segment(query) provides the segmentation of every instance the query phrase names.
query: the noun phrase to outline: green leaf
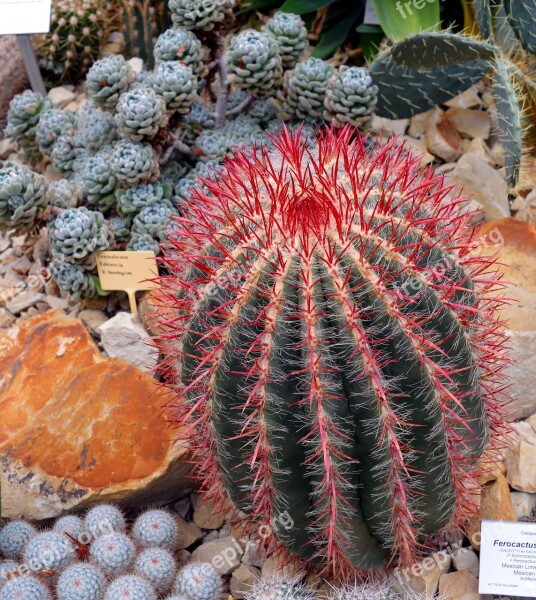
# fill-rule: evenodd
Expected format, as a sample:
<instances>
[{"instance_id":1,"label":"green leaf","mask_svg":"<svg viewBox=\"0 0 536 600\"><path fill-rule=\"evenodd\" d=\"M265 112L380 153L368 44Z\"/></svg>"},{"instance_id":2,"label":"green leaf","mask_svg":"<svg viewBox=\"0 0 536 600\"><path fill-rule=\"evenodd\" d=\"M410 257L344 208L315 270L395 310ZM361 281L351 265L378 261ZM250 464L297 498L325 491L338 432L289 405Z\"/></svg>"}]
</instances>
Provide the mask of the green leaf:
<instances>
[{"instance_id":1,"label":"green leaf","mask_svg":"<svg viewBox=\"0 0 536 600\"><path fill-rule=\"evenodd\" d=\"M345 19L341 21L335 26L323 33L320 38L319 42L315 47L312 53L312 57L325 58L329 56L345 42L350 32L354 27L359 16L352 11Z\"/></svg>"},{"instance_id":2,"label":"green leaf","mask_svg":"<svg viewBox=\"0 0 536 600\"><path fill-rule=\"evenodd\" d=\"M394 61L401 66L417 68L440 67L471 60L487 60L496 57L496 49L493 45L461 35L442 32L424 32L414 34L399 42L395 43L391 49L391 53Z\"/></svg>"},{"instance_id":3,"label":"green leaf","mask_svg":"<svg viewBox=\"0 0 536 600\"><path fill-rule=\"evenodd\" d=\"M439 0L413 0L406 2L402 0L372 0L380 25L387 36L393 40L400 40L411 34L416 32L437 30L440 26L440 4Z\"/></svg>"},{"instance_id":4,"label":"green leaf","mask_svg":"<svg viewBox=\"0 0 536 600\"><path fill-rule=\"evenodd\" d=\"M286 0L279 10L286 12L298 14L303 14L313 12L321 8L328 6L337 0Z\"/></svg>"},{"instance_id":5,"label":"green leaf","mask_svg":"<svg viewBox=\"0 0 536 600\"><path fill-rule=\"evenodd\" d=\"M111 294L113 292L103 290L100 281L99 277L95 275L91 275L91 276L94 281L96 291L99 296L107 296Z\"/></svg>"}]
</instances>

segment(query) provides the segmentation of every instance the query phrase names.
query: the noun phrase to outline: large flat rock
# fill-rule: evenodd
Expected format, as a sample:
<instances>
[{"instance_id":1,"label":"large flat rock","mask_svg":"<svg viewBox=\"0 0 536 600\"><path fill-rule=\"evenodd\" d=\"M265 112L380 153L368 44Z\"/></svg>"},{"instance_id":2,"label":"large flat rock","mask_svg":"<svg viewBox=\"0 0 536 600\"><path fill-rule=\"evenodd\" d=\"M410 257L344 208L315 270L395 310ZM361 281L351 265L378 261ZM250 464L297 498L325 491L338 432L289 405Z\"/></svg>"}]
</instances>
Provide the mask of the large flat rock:
<instances>
[{"instance_id":1,"label":"large flat rock","mask_svg":"<svg viewBox=\"0 0 536 600\"><path fill-rule=\"evenodd\" d=\"M512 299L512 303L504 307L502 314L508 321L511 351L510 353L513 363L507 370L512 384L509 391L512 400L508 407L513 419L527 418L536 412L536 375L534 359L536 351L536 229L533 225L512 218L507 218L485 223L479 231L484 243L479 248L485 254L499 253L500 270L503 272L505 281L511 282L514 286L505 292L505 296Z\"/></svg>"},{"instance_id":2,"label":"large flat rock","mask_svg":"<svg viewBox=\"0 0 536 600\"><path fill-rule=\"evenodd\" d=\"M3 332L0 341L0 436L1 516L40 519L52 517L65 510L99 501L118 501L127 505L169 501L177 497L181 488L191 487L183 448L173 444L174 433L163 418L162 409L165 400L154 379L130 363L119 359L103 358L87 331L79 320L69 318L60 312L50 312L22 322Z\"/></svg>"}]
</instances>

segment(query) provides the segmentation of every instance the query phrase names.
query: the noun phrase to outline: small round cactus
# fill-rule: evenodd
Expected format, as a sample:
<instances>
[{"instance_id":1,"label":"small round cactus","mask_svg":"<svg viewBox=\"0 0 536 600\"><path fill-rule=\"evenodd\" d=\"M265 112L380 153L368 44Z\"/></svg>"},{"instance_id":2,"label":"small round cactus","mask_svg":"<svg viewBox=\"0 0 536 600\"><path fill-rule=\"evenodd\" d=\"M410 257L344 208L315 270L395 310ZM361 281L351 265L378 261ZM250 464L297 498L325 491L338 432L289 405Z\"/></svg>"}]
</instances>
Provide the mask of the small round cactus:
<instances>
[{"instance_id":1,"label":"small round cactus","mask_svg":"<svg viewBox=\"0 0 536 600\"><path fill-rule=\"evenodd\" d=\"M293 68L303 55L308 45L307 34L307 29L300 15L278 11L266 23L263 30L271 34L276 40L278 45L283 67L285 69Z\"/></svg>"},{"instance_id":2,"label":"small round cactus","mask_svg":"<svg viewBox=\"0 0 536 600\"><path fill-rule=\"evenodd\" d=\"M69 295L75 300L82 298L93 298L97 293L94 277L85 269L83 265L68 263L61 260L55 259L50 262L50 269L52 277L56 282L62 292Z\"/></svg>"},{"instance_id":3,"label":"small round cactus","mask_svg":"<svg viewBox=\"0 0 536 600\"><path fill-rule=\"evenodd\" d=\"M109 248L113 239L105 224L103 215L99 212L89 210L85 207L67 209L62 212L47 226L53 255L57 258L61 257L65 262L82 262L92 253Z\"/></svg>"},{"instance_id":4,"label":"small round cactus","mask_svg":"<svg viewBox=\"0 0 536 600\"><path fill-rule=\"evenodd\" d=\"M206 73L206 67L204 63L206 52L204 47L201 42L193 32L181 27L175 27L167 30L159 36L156 42L154 50L154 54L157 61L177 61L191 68L193 73L198 77L203 77Z\"/></svg>"},{"instance_id":5,"label":"small round cactus","mask_svg":"<svg viewBox=\"0 0 536 600\"><path fill-rule=\"evenodd\" d=\"M32 570L37 571L43 569L52 570L57 572L63 569L76 558L72 544L67 537L55 531L45 531L36 534L29 540L24 550L23 558L25 563L29 565Z\"/></svg>"},{"instance_id":6,"label":"small round cactus","mask_svg":"<svg viewBox=\"0 0 536 600\"><path fill-rule=\"evenodd\" d=\"M158 593L162 594L167 592L173 583L177 569L176 562L173 556L168 550L158 547L151 547L142 551L137 558L135 564L135 569L139 575L144 577L152 583Z\"/></svg>"},{"instance_id":7,"label":"small round cactus","mask_svg":"<svg viewBox=\"0 0 536 600\"><path fill-rule=\"evenodd\" d=\"M76 127L76 116L70 111L51 108L41 113L35 132L36 138L40 151L45 155L49 155L53 145L61 135L69 133L72 129Z\"/></svg>"},{"instance_id":8,"label":"small round cactus","mask_svg":"<svg viewBox=\"0 0 536 600\"><path fill-rule=\"evenodd\" d=\"M152 180L158 175L158 166L156 162L154 151L151 145L147 143L124 140L120 140L114 147L111 157L111 161L112 171L119 181L129 185L134 185Z\"/></svg>"},{"instance_id":9,"label":"small round cactus","mask_svg":"<svg viewBox=\"0 0 536 600\"><path fill-rule=\"evenodd\" d=\"M281 58L276 40L269 34L251 29L247 29L232 37L227 52L227 58L230 72L232 75L235 86L251 93L262 94L273 93L281 78L282 70Z\"/></svg>"},{"instance_id":10,"label":"small round cactus","mask_svg":"<svg viewBox=\"0 0 536 600\"><path fill-rule=\"evenodd\" d=\"M166 104L163 98L158 95L153 89L149 88L139 87L126 92L119 97L116 107L115 121L121 134L135 141L140 141L145 138L151 137L155 135L160 127L166 123Z\"/></svg>"},{"instance_id":11,"label":"small round cactus","mask_svg":"<svg viewBox=\"0 0 536 600\"><path fill-rule=\"evenodd\" d=\"M152 183L135 185L125 190L118 190L116 194L118 212L122 215L137 214L145 207L158 201L164 199L169 200L171 197L171 186L168 184L161 184L159 180Z\"/></svg>"},{"instance_id":12,"label":"small round cactus","mask_svg":"<svg viewBox=\"0 0 536 600\"><path fill-rule=\"evenodd\" d=\"M114 194L117 183L117 179L112 171L109 159L104 155L100 153L87 159L80 171L79 178L84 198L89 206L103 212L107 211L115 202Z\"/></svg>"},{"instance_id":13,"label":"small round cactus","mask_svg":"<svg viewBox=\"0 0 536 600\"><path fill-rule=\"evenodd\" d=\"M63 179L49 183L45 193L46 203L57 208L62 208L75 207L82 198L81 190L75 182L66 179Z\"/></svg>"},{"instance_id":14,"label":"small round cactus","mask_svg":"<svg viewBox=\"0 0 536 600\"><path fill-rule=\"evenodd\" d=\"M23 166L8 162L0 170L0 228L13 228L21 230L29 230L33 228L41 217L46 206L45 185L43 177Z\"/></svg>"},{"instance_id":15,"label":"small round cactus","mask_svg":"<svg viewBox=\"0 0 536 600\"><path fill-rule=\"evenodd\" d=\"M168 5L171 12L171 16L174 24L188 29L208 31L212 30L216 25L220 23L228 16L232 15L232 10L236 3L236 0L170 0Z\"/></svg>"},{"instance_id":16,"label":"small round cactus","mask_svg":"<svg viewBox=\"0 0 536 600\"><path fill-rule=\"evenodd\" d=\"M87 89L90 96L99 106L112 111L115 107L120 95L127 90L130 81L133 77L128 64L121 55L112 55L96 61L89 70L86 77Z\"/></svg>"},{"instance_id":17,"label":"small round cactus","mask_svg":"<svg viewBox=\"0 0 536 600\"><path fill-rule=\"evenodd\" d=\"M61 573L56 586L56 593L58 600L101 600L106 584L106 578L103 572L92 564L78 563L68 567Z\"/></svg>"},{"instance_id":18,"label":"small round cactus","mask_svg":"<svg viewBox=\"0 0 536 600\"><path fill-rule=\"evenodd\" d=\"M132 529L132 535L135 540L141 547L145 548L153 546L160 547L170 550L174 550L177 546L179 541L179 533L177 521L171 513L165 510L159 509L151 509L141 514L136 520Z\"/></svg>"},{"instance_id":19,"label":"small round cactus","mask_svg":"<svg viewBox=\"0 0 536 600\"><path fill-rule=\"evenodd\" d=\"M197 79L190 68L176 61L166 61L158 64L155 69L152 81L152 85L157 94L164 99L168 109L183 114L188 112L195 98L197 89Z\"/></svg>"},{"instance_id":20,"label":"small round cactus","mask_svg":"<svg viewBox=\"0 0 536 600\"><path fill-rule=\"evenodd\" d=\"M378 87L374 85L367 69L358 67L350 67L343 65L328 83L324 103L325 108L324 115L325 119L331 120L338 125L344 125L348 123L354 126L364 126L371 120L377 100Z\"/></svg>"},{"instance_id":21,"label":"small round cactus","mask_svg":"<svg viewBox=\"0 0 536 600\"><path fill-rule=\"evenodd\" d=\"M75 515L66 515L61 517L54 522L53 530L63 535L66 533L75 538L75 539L79 539L81 535L84 531L84 521L79 517Z\"/></svg>"},{"instance_id":22,"label":"small round cactus","mask_svg":"<svg viewBox=\"0 0 536 600\"><path fill-rule=\"evenodd\" d=\"M222 583L220 575L214 567L209 563L189 563L180 570L175 581L174 593L183 594L191 600L219 600L222 589Z\"/></svg>"},{"instance_id":23,"label":"small round cactus","mask_svg":"<svg viewBox=\"0 0 536 600\"><path fill-rule=\"evenodd\" d=\"M26 521L20 520L15 520L6 524L0 531L0 553L4 558L16 560L21 559L24 548L29 540L37 533L36 529Z\"/></svg>"},{"instance_id":24,"label":"small round cactus","mask_svg":"<svg viewBox=\"0 0 536 600\"><path fill-rule=\"evenodd\" d=\"M154 252L155 256L159 254L160 250L158 243L154 240L152 236L148 234L143 234L133 233L125 249L128 251L145 251Z\"/></svg>"},{"instance_id":25,"label":"small round cactus","mask_svg":"<svg viewBox=\"0 0 536 600\"><path fill-rule=\"evenodd\" d=\"M37 578L32 576L25 576L23 577L16 577L7 581L5 585L0 588L0 600L52 600L52 595L46 585Z\"/></svg>"},{"instance_id":26,"label":"small round cactus","mask_svg":"<svg viewBox=\"0 0 536 600\"><path fill-rule=\"evenodd\" d=\"M170 223L172 217L178 213L173 205L167 200L162 199L142 208L138 214L134 217L132 229L133 233L148 234L157 239L164 240L166 228Z\"/></svg>"},{"instance_id":27,"label":"small round cactus","mask_svg":"<svg viewBox=\"0 0 536 600\"><path fill-rule=\"evenodd\" d=\"M90 547L90 556L92 561L101 568L109 575L118 575L126 571L132 564L136 554L136 550L134 544L126 534L120 533L111 533L100 536L93 541Z\"/></svg>"},{"instance_id":28,"label":"small round cactus","mask_svg":"<svg viewBox=\"0 0 536 600\"><path fill-rule=\"evenodd\" d=\"M351 584L335 589L332 597L336 600L402 600L402 596L392 587L383 581L371 581L373 582ZM424 600L429 595L411 592L409 592L403 596L408 600ZM444 600L441 595L437 600Z\"/></svg>"},{"instance_id":29,"label":"small round cactus","mask_svg":"<svg viewBox=\"0 0 536 600\"><path fill-rule=\"evenodd\" d=\"M124 575L114 580L109 586L104 596L104 600L117 600L121 599L136 600L157 600L157 595L153 587L148 581L141 577L133 575Z\"/></svg>"},{"instance_id":30,"label":"small round cactus","mask_svg":"<svg viewBox=\"0 0 536 600\"><path fill-rule=\"evenodd\" d=\"M261 579L253 585L246 596L246 600L312 600L314 597L314 593L299 582L294 580L287 581L282 579Z\"/></svg>"},{"instance_id":31,"label":"small round cactus","mask_svg":"<svg viewBox=\"0 0 536 600\"><path fill-rule=\"evenodd\" d=\"M90 509L85 516L85 526L91 533L95 537L116 532L123 533L126 529L126 520L121 510L115 506L110 504L100 504Z\"/></svg>"},{"instance_id":32,"label":"small round cactus","mask_svg":"<svg viewBox=\"0 0 536 600\"><path fill-rule=\"evenodd\" d=\"M303 119L309 117L319 118L323 116L324 106L324 101L328 84L336 69L327 62L317 58L311 58L306 61L299 62L294 69L285 73L284 86L285 99L289 107L298 117Z\"/></svg>"}]
</instances>

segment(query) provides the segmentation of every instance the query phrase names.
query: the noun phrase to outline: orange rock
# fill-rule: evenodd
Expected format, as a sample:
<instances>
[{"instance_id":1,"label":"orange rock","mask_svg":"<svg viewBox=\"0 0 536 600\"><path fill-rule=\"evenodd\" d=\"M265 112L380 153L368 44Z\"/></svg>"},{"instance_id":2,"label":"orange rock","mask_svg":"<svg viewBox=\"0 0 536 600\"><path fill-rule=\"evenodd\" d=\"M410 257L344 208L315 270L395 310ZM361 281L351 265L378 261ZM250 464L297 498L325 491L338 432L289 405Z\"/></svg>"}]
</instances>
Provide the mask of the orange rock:
<instances>
[{"instance_id":1,"label":"orange rock","mask_svg":"<svg viewBox=\"0 0 536 600\"><path fill-rule=\"evenodd\" d=\"M178 490L192 485L187 476L188 468L183 460L185 450L172 443L174 435L161 414L165 399L153 378L125 361L103 357L80 321L66 317L62 312L50 312L23 322L6 331L0 341L0 442L1 508L3 517L23 516L35 519L50 518L64 510L86 505L96 501L120 501L126 504L156 501L162 502L176 498Z\"/></svg>"},{"instance_id":2,"label":"orange rock","mask_svg":"<svg viewBox=\"0 0 536 600\"><path fill-rule=\"evenodd\" d=\"M531 224L512 218L506 218L484 224L476 235L479 242L477 251L485 255L499 253L499 268L503 273L505 281L512 283L513 287L506 290L503 295L513 300L503 308L501 317L508 321L511 365L506 371L511 381L511 386L508 392L512 399L507 408L511 414L511 420L526 418L536 413L536 397L534 393L534 369L533 358L536 352L536 262L534 258L536 251L536 228Z\"/></svg>"}]
</instances>

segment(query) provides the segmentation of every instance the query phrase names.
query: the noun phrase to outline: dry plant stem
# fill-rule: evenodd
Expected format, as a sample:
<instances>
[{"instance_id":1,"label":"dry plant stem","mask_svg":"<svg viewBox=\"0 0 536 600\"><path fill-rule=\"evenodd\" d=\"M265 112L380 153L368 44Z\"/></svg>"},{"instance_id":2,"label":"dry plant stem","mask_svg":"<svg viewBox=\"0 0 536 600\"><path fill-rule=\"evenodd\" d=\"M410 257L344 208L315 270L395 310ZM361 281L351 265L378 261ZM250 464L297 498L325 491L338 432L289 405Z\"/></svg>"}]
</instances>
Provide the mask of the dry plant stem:
<instances>
[{"instance_id":1,"label":"dry plant stem","mask_svg":"<svg viewBox=\"0 0 536 600\"><path fill-rule=\"evenodd\" d=\"M162 155L160 159L160 164L163 165L169 161L172 154L174 150L176 150L187 157L192 158L194 155L191 148L187 144L183 142L179 139L179 130L170 135L170 139L172 142Z\"/></svg>"},{"instance_id":2,"label":"dry plant stem","mask_svg":"<svg viewBox=\"0 0 536 600\"><path fill-rule=\"evenodd\" d=\"M225 116L232 116L236 114L238 114L250 105L255 100L255 96L254 95L250 95L245 99L236 107L230 110L225 113Z\"/></svg>"}]
</instances>

